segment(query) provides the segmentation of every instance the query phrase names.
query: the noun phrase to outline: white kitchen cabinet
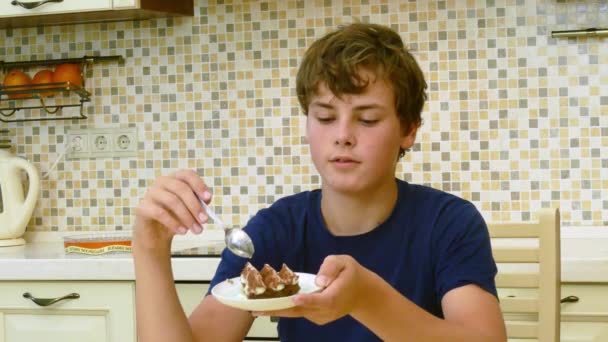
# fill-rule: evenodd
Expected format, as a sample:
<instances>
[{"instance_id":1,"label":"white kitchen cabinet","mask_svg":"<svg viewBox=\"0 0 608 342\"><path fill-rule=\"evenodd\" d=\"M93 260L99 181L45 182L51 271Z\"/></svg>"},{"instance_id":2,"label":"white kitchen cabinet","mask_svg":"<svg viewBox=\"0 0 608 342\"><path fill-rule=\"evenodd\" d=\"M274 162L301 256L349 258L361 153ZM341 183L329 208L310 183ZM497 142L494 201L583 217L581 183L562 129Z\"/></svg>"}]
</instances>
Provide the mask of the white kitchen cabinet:
<instances>
[{"instance_id":1,"label":"white kitchen cabinet","mask_svg":"<svg viewBox=\"0 0 608 342\"><path fill-rule=\"evenodd\" d=\"M134 307L134 282L109 282L99 281L91 282L69 281L2 281L0 285L0 342L29 342L34 341L57 342L86 342L136 341ZM39 306L31 300L24 297L24 293L28 293L35 297L48 299L62 297L72 293L77 293L79 298L62 300L48 306Z\"/></svg>"},{"instance_id":2,"label":"white kitchen cabinet","mask_svg":"<svg viewBox=\"0 0 608 342\"><path fill-rule=\"evenodd\" d=\"M189 315L200 302L208 290L210 284L202 283L177 283L176 286L179 298L186 315ZM276 323L272 322L269 317L257 317L255 320L247 336L248 337L255 337L257 342L261 341L260 338L269 339L266 341L278 341L278 337Z\"/></svg>"},{"instance_id":3,"label":"white kitchen cabinet","mask_svg":"<svg viewBox=\"0 0 608 342\"><path fill-rule=\"evenodd\" d=\"M561 342L603 342L608 341L608 284L564 284L562 287L562 297L573 296L578 297L578 301L570 303L561 303Z\"/></svg>"},{"instance_id":4,"label":"white kitchen cabinet","mask_svg":"<svg viewBox=\"0 0 608 342\"><path fill-rule=\"evenodd\" d=\"M16 1L5 0L0 3L0 28L61 24L138 19L145 19L153 17L186 15L193 16L194 12L193 0L179 0L167 1L145 0L58 0L42 1L22 0ZM28 5L38 5L32 8L24 8Z\"/></svg>"},{"instance_id":5,"label":"white kitchen cabinet","mask_svg":"<svg viewBox=\"0 0 608 342\"><path fill-rule=\"evenodd\" d=\"M90 0L86 1L72 0L64 0L60 2L49 2L42 4L37 7L29 9L23 7L17 4L13 4L12 1L4 1L0 3L0 17L30 16L35 15L42 15L73 12L92 11L108 10L113 8L112 0ZM18 2L25 4L29 4L42 3L42 1L32 1L24 0Z\"/></svg>"},{"instance_id":6,"label":"white kitchen cabinet","mask_svg":"<svg viewBox=\"0 0 608 342\"><path fill-rule=\"evenodd\" d=\"M566 283L561 285L561 297L576 296L579 300L575 302L567 302L561 304L561 317L560 342L608 342L608 284L598 283ZM498 289L501 297L511 295L529 297L535 295L531 289ZM536 318L528 315L519 314L521 315L509 314L506 318L522 320L536 320ZM529 340L509 339L509 342L529 342Z\"/></svg>"}]
</instances>

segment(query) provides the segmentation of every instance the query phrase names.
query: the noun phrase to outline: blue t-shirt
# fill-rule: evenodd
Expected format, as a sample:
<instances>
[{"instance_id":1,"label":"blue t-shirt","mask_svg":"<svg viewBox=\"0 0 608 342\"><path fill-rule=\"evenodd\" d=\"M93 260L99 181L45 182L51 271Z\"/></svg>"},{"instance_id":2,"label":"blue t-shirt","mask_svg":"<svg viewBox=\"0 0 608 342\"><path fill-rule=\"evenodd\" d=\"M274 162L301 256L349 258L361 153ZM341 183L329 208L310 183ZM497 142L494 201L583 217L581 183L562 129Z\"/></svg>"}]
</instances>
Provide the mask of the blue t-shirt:
<instances>
[{"instance_id":1,"label":"blue t-shirt","mask_svg":"<svg viewBox=\"0 0 608 342\"><path fill-rule=\"evenodd\" d=\"M485 222L474 206L469 202L453 195L427 187L396 180L398 185L398 198L395 207L387 220L369 232L354 236L334 236L328 230L322 217L320 206L322 194L320 190L299 193L279 200L270 207L259 211L248 223L245 229L254 242L255 253L250 262L259 270L265 262L278 270L283 262L295 271L316 274L325 257L329 255L344 254L350 255L363 266L375 272L411 301L436 316L442 318L441 298L450 290L468 284L475 284L496 296L494 278L497 271L491 252L490 240ZM381 341L371 331L350 316L346 316L328 324L319 326L303 318L283 318L279 320L278 330L281 341ZM226 250L209 288L226 279L238 276L247 260L236 256Z\"/></svg>"}]
</instances>

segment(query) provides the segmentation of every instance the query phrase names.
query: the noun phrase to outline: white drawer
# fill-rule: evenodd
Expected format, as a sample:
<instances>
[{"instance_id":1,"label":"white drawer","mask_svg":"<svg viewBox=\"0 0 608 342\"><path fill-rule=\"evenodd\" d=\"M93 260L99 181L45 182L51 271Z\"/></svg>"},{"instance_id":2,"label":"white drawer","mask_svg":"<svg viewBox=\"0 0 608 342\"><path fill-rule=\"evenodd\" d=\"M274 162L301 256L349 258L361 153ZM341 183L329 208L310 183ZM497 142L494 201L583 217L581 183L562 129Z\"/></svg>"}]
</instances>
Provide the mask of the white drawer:
<instances>
[{"instance_id":1,"label":"white drawer","mask_svg":"<svg viewBox=\"0 0 608 342\"><path fill-rule=\"evenodd\" d=\"M577 302L565 303L561 303L561 342L603 342L608 341L608 285L604 284L564 284L561 289L562 297L573 296L579 297Z\"/></svg>"},{"instance_id":2,"label":"white drawer","mask_svg":"<svg viewBox=\"0 0 608 342\"><path fill-rule=\"evenodd\" d=\"M571 314L584 315L596 315L608 317L608 284L600 284L596 285L592 284L566 284L561 286L561 292L562 298L569 296L577 296L579 301L572 303L562 303L561 308L562 316Z\"/></svg>"},{"instance_id":3,"label":"white drawer","mask_svg":"<svg viewBox=\"0 0 608 342\"><path fill-rule=\"evenodd\" d=\"M32 282L4 281L0 284L0 342L53 341L85 341L90 342L135 341L134 282L114 282L40 281ZM37 298L59 298L75 292L79 298L62 300L48 306L39 306L31 300L23 297L26 292Z\"/></svg>"}]
</instances>

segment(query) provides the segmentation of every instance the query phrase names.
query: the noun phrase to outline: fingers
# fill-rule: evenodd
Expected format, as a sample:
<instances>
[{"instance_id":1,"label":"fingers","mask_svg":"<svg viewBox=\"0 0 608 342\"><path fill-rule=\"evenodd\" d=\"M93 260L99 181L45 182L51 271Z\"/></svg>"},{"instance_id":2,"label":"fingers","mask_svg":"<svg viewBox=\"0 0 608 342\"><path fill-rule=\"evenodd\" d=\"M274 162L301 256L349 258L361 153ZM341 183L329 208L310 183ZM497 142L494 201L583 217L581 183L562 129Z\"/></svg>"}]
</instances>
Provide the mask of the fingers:
<instances>
[{"instance_id":1,"label":"fingers","mask_svg":"<svg viewBox=\"0 0 608 342\"><path fill-rule=\"evenodd\" d=\"M211 194L206 184L202 180L198 174L191 170L180 170L174 174L175 178L176 178L188 184L190 187L198 197L203 200L208 204L211 199Z\"/></svg>"},{"instance_id":2,"label":"fingers","mask_svg":"<svg viewBox=\"0 0 608 342\"><path fill-rule=\"evenodd\" d=\"M315 283L324 289L319 292L307 294L302 294L296 295L293 299L294 303L299 307L304 307L308 309L328 307L331 307L336 295L336 291L335 286L330 286L340 275L345 270L348 261L345 256L339 255L330 255L325 258L319 270L315 279Z\"/></svg>"},{"instance_id":3,"label":"fingers","mask_svg":"<svg viewBox=\"0 0 608 342\"><path fill-rule=\"evenodd\" d=\"M168 186L168 190L173 192L180 197L180 199L186 206L196 221L197 221L201 224L206 222L207 218L203 211L200 201L199 197L193 191L190 185L178 179L171 178L166 184ZM200 180L199 183L203 183Z\"/></svg>"},{"instance_id":4,"label":"fingers","mask_svg":"<svg viewBox=\"0 0 608 342\"><path fill-rule=\"evenodd\" d=\"M172 215L163 207L148 199L144 198L136 210L136 216L151 218L158 222L162 225L170 230L174 234L186 234L186 228Z\"/></svg>"},{"instance_id":5,"label":"fingers","mask_svg":"<svg viewBox=\"0 0 608 342\"><path fill-rule=\"evenodd\" d=\"M189 230L196 234L202 232L202 224L206 223L208 219L201 206L199 197L207 201L211 199L211 194L202 179L192 170L181 170L169 176L160 176L148 190L136 212L137 216L146 220L153 220L159 223L175 234L184 234Z\"/></svg>"},{"instance_id":6,"label":"fingers","mask_svg":"<svg viewBox=\"0 0 608 342\"><path fill-rule=\"evenodd\" d=\"M317 285L325 287L322 291L313 293L304 293L295 295L292 300L296 306L285 310L281 310L264 312L253 312L254 316L302 317L304 317L314 323L321 325L334 321L352 312L354 306L361 295L355 286L362 280L358 277L360 265L351 257L347 255L333 255L325 258L317 274L315 281Z\"/></svg>"},{"instance_id":7,"label":"fingers","mask_svg":"<svg viewBox=\"0 0 608 342\"><path fill-rule=\"evenodd\" d=\"M299 307L303 307L311 309L314 308L320 308L329 306L331 301L331 296L328 296L327 293L321 292L320 293L304 294L297 295L293 298L293 302Z\"/></svg>"},{"instance_id":8,"label":"fingers","mask_svg":"<svg viewBox=\"0 0 608 342\"><path fill-rule=\"evenodd\" d=\"M268 311L262 311L252 312L253 317L264 316L277 317L290 318L303 317L318 325L322 325L335 320L330 311L329 312L322 308L296 306L292 308L282 310Z\"/></svg>"},{"instance_id":9,"label":"fingers","mask_svg":"<svg viewBox=\"0 0 608 342\"><path fill-rule=\"evenodd\" d=\"M345 269L346 265L346 261L343 256L330 255L325 258L319 270L315 279L316 284L321 287L326 287L330 285L333 280L337 278L340 273Z\"/></svg>"},{"instance_id":10,"label":"fingers","mask_svg":"<svg viewBox=\"0 0 608 342\"><path fill-rule=\"evenodd\" d=\"M159 186L153 187L148 191L148 198L156 205L161 207L178 221L181 227L190 230L197 234L201 229L200 224L201 224L199 216L202 210L199 203L191 189L184 183L178 180L172 178L168 178L163 180ZM159 215L168 216L164 213L158 212Z\"/></svg>"}]
</instances>

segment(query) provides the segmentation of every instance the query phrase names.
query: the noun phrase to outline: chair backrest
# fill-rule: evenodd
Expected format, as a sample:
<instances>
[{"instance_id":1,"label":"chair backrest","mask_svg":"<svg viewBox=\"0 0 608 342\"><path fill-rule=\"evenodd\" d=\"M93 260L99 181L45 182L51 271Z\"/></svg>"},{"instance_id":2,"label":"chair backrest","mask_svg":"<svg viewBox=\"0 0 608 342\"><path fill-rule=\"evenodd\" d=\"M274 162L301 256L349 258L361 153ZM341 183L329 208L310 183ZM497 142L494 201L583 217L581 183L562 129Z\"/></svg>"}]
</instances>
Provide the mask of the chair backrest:
<instances>
[{"instance_id":1,"label":"chair backrest","mask_svg":"<svg viewBox=\"0 0 608 342\"><path fill-rule=\"evenodd\" d=\"M555 342L560 340L560 220L559 209L543 209L539 211L537 222L488 223L492 244L493 254L499 270L496 279L501 308L504 315L507 328L507 334L509 338L524 339L536 339L540 342Z\"/></svg>"}]
</instances>

